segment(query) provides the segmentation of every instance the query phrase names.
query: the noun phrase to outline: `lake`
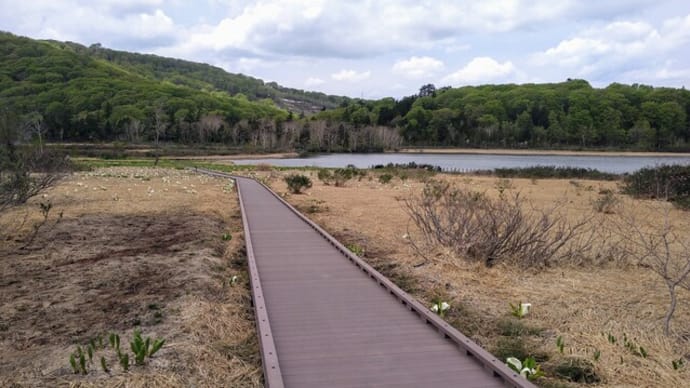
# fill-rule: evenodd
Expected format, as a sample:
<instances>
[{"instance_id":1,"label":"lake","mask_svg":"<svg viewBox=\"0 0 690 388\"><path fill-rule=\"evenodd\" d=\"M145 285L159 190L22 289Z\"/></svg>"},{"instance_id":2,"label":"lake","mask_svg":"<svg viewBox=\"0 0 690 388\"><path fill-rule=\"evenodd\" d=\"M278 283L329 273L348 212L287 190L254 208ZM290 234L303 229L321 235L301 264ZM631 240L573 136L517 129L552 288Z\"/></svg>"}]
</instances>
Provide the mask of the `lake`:
<instances>
[{"instance_id":1,"label":"lake","mask_svg":"<svg viewBox=\"0 0 690 388\"><path fill-rule=\"evenodd\" d=\"M305 158L267 159L235 160L235 164L270 164L275 166L294 167L329 167L333 168L344 167L351 164L359 168L368 168L375 165L392 163L405 164L410 162L439 166L444 170L458 170L465 171L536 166L554 166L588 168L596 169L600 171L619 174L632 172L643 167L665 164L679 164L690 165L690 156L649 156L585 155L515 155L493 154L449 154L427 153L369 153L367 154L321 154Z\"/></svg>"}]
</instances>

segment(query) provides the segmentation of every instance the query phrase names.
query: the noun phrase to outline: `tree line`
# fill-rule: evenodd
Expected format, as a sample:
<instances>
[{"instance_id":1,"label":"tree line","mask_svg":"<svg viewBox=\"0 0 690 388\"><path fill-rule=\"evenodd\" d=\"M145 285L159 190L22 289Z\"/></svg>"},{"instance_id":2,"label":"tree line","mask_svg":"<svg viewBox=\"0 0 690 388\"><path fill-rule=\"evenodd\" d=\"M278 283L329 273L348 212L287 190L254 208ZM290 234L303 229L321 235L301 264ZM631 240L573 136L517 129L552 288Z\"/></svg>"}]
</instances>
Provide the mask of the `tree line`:
<instances>
[{"instance_id":1,"label":"tree line","mask_svg":"<svg viewBox=\"0 0 690 388\"><path fill-rule=\"evenodd\" d=\"M690 92L684 89L662 88L636 84L628 85L614 83L605 88L594 88L585 80L569 80L562 83L511 85L490 85L454 88L446 87L437 89L434 85L424 85L417 94L397 100L390 98L373 101L357 100L333 110L319 113L320 118L363 125L374 124L398 128L406 145L435 146L525 148L620 148L643 150L690 150Z\"/></svg>"}]
</instances>

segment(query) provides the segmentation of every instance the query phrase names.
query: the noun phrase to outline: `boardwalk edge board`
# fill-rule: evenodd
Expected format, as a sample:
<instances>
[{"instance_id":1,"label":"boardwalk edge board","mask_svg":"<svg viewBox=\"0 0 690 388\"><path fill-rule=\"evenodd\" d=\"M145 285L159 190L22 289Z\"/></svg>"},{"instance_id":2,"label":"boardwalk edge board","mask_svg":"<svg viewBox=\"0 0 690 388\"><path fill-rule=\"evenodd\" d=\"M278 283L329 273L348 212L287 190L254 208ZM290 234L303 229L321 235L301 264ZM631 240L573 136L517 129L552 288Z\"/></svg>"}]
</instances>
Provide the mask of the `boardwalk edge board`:
<instances>
[{"instance_id":1,"label":"boardwalk edge board","mask_svg":"<svg viewBox=\"0 0 690 388\"><path fill-rule=\"evenodd\" d=\"M468 355L474 358L490 373L495 377L501 379L506 386L531 388L536 386L505 365L505 363L489 353L431 311L380 273L359 257L354 254L317 224L310 220L276 193L261 182L256 181L284 205L325 239L348 260L386 290L402 304L417 315L421 320L435 328L440 335L454 343ZM253 297L262 357L266 386L271 388L284 386L279 366L278 359L263 298L259 275L257 269L249 234L249 227L242 200L241 189L236 184L242 213ZM192 168L195 172L217 177L233 179L240 178L253 179L249 177L240 176L199 168Z\"/></svg>"}]
</instances>

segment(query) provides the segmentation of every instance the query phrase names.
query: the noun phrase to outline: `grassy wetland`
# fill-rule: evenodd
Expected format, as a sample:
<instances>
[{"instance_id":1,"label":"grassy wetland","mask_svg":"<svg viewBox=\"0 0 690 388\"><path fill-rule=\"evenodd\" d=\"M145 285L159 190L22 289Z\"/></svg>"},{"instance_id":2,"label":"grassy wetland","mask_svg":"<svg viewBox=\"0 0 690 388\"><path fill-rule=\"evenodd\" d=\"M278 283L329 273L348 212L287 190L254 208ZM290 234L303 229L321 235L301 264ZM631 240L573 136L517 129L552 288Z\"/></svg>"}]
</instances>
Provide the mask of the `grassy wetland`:
<instances>
[{"instance_id":1,"label":"grassy wetland","mask_svg":"<svg viewBox=\"0 0 690 388\"><path fill-rule=\"evenodd\" d=\"M676 306L666 335L664 325L670 302L668 287L641 246L632 244L623 230L655 233L668 224L686 244L690 229L686 212L668 202L635 198L622 193L623 180L596 179L507 178L493 175L445 174L423 169L387 168L372 170L279 169L266 164L250 167L181 161L161 161L161 167L152 167L154 161L85 160L86 170L72 173L42 195L1 214L3 270L0 346L7 357L1 357L2 386L208 386L262 386L261 370L246 275L240 216L235 192L228 181L196 175L182 168L196 164L254 177L264 182L408 292L429 306L448 304L442 317L499 358L535 359L545 375L533 381L540 386L682 386L690 377L690 294L683 283L675 288ZM414 222L409 204L420 203L431 184L441 184L497 204L515 203L527 214L546 215L566 225L581 225L581 232L547 260L507 253L488 264L478 251L437 243ZM107 345L95 357L105 356L109 370L106 374L96 360L87 363L87 374L73 372L69 359L78 345L87 348L91 339L118 332L126 350L136 328L145 336L167 340L160 350L142 365L133 363L125 372ZM285 177L303 174L311 182L296 193L289 189ZM517 314L514 306L530 303L527 314ZM39 204L51 204L47 217Z\"/></svg>"}]
</instances>

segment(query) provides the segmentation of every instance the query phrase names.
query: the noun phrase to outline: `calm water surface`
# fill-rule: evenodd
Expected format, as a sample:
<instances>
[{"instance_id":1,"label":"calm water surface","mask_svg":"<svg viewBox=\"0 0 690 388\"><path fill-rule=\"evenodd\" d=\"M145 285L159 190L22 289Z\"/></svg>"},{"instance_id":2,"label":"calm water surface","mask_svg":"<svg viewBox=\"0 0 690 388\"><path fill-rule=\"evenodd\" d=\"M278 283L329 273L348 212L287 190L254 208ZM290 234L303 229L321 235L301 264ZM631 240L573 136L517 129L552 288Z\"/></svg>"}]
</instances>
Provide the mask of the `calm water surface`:
<instances>
[{"instance_id":1,"label":"calm water surface","mask_svg":"<svg viewBox=\"0 0 690 388\"><path fill-rule=\"evenodd\" d=\"M644 167L665 164L679 164L690 165L690 156L571 156L549 155L511 155L489 154L440 154L418 153L371 153L367 154L323 154L305 158L239 160L235 161L236 164L254 164L265 163L277 166L294 167L344 167L351 164L359 168L367 168L379 164L415 162L419 164L428 164L440 167L445 170L489 170L497 168L540 166L555 166L589 168L612 173L629 173Z\"/></svg>"}]
</instances>

